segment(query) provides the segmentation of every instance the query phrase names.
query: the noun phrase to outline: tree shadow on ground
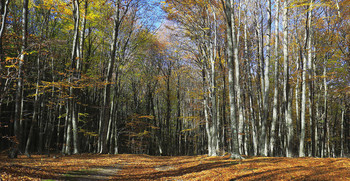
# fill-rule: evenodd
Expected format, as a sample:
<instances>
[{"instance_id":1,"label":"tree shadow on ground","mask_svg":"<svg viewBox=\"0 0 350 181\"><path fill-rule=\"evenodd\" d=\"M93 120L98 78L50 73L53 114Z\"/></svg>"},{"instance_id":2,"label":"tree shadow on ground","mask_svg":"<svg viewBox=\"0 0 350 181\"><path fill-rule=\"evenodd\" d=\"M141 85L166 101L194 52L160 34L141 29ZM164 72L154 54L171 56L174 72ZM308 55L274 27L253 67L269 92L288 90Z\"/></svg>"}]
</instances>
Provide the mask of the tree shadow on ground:
<instances>
[{"instance_id":1,"label":"tree shadow on ground","mask_svg":"<svg viewBox=\"0 0 350 181\"><path fill-rule=\"evenodd\" d=\"M277 169L273 169L264 171L250 173L246 174L233 178L229 179L232 181L237 180L282 180L280 179L287 180L344 180L345 178L349 179L350 177L350 170L349 172L347 168L339 168L330 170L328 166L327 165L323 165L311 167L306 167L298 165L293 167ZM333 177L331 173L337 173L335 172L339 172L343 173L342 175L334 175ZM344 174L344 170L345 171L348 171L347 174Z\"/></svg>"},{"instance_id":2,"label":"tree shadow on ground","mask_svg":"<svg viewBox=\"0 0 350 181\"><path fill-rule=\"evenodd\" d=\"M24 177L24 176L37 179L53 179L56 177L52 175L59 174L51 170L50 171L42 170L41 169L37 167L33 167L17 165L14 165L16 164L8 166L0 167L0 173L11 173L11 174ZM0 179L1 181L1 177Z\"/></svg>"},{"instance_id":3,"label":"tree shadow on ground","mask_svg":"<svg viewBox=\"0 0 350 181\"><path fill-rule=\"evenodd\" d=\"M206 163L198 165L185 168L176 168L171 170L154 172L150 173L143 173L139 174L135 171L134 173L128 174L121 174L117 175L112 179L115 180L135 180L144 179L153 180L160 179L166 177L175 177L184 175L197 172L218 168L228 167L238 163L232 162L234 163Z\"/></svg>"}]
</instances>

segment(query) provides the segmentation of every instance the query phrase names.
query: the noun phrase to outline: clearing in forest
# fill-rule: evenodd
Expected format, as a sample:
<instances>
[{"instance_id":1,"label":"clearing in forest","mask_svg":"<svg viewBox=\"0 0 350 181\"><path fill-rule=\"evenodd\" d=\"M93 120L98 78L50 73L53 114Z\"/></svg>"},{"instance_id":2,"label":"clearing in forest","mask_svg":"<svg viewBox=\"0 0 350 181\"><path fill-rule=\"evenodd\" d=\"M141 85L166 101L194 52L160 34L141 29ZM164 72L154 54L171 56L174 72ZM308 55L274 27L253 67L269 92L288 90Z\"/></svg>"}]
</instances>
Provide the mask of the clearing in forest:
<instances>
[{"instance_id":1,"label":"clearing in forest","mask_svg":"<svg viewBox=\"0 0 350 181\"><path fill-rule=\"evenodd\" d=\"M40 155L35 155L30 158L22 156L16 159L9 159L4 155L0 155L0 180L39 180L43 179L64 180L350 180L350 158L294 158L272 157L254 157L241 160L232 160L228 156L222 157L208 157L204 155L198 156L160 156L138 155L127 154L113 155L101 155L83 154L54 158Z\"/></svg>"}]
</instances>

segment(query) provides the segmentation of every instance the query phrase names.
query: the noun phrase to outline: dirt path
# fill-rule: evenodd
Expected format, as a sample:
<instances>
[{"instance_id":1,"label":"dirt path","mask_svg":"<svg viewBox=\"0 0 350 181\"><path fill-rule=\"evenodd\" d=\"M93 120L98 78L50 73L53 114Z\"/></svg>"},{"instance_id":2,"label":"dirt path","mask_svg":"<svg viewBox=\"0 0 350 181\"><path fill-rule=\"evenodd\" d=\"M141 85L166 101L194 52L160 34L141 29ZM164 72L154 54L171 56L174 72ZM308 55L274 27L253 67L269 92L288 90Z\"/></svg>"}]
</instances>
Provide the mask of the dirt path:
<instances>
[{"instance_id":1,"label":"dirt path","mask_svg":"<svg viewBox=\"0 0 350 181\"><path fill-rule=\"evenodd\" d=\"M72 180L85 181L104 180L109 180L114 176L121 170L123 166L122 164L117 164L119 165L111 166L101 167L84 170L75 171L69 172L66 174L64 174L63 179L66 180Z\"/></svg>"}]
</instances>

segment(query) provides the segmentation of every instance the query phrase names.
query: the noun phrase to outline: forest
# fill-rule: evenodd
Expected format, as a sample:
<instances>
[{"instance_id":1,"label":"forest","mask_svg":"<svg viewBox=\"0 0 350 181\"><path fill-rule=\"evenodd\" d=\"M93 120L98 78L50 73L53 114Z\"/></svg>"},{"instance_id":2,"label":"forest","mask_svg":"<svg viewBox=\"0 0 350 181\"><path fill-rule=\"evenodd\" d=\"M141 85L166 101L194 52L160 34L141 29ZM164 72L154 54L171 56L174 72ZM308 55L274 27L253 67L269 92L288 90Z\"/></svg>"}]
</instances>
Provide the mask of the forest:
<instances>
[{"instance_id":1,"label":"forest","mask_svg":"<svg viewBox=\"0 0 350 181\"><path fill-rule=\"evenodd\" d=\"M0 59L0 151L14 158L20 155L50 154L75 155L83 153L118 154L142 154L164 156L204 155L213 156L230 155L231 159L247 156L292 157L350 157L350 1L344 0L154 0L1 0Z\"/></svg>"}]
</instances>

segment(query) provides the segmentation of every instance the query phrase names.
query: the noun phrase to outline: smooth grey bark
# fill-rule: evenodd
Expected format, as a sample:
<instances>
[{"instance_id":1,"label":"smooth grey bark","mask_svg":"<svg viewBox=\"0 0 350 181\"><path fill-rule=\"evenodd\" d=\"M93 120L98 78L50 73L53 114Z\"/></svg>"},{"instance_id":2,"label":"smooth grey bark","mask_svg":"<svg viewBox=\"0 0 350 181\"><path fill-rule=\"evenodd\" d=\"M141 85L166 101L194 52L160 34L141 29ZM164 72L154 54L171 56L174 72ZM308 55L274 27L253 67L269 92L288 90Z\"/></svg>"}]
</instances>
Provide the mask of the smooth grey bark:
<instances>
[{"instance_id":1,"label":"smooth grey bark","mask_svg":"<svg viewBox=\"0 0 350 181\"><path fill-rule=\"evenodd\" d=\"M344 141L345 143L344 134L344 125L345 109L345 105L343 105L341 109L341 114L340 129L341 133L340 134L340 148L341 146L340 151L341 151L340 154L341 157L344 157ZM342 104L344 104L343 102Z\"/></svg>"},{"instance_id":2,"label":"smooth grey bark","mask_svg":"<svg viewBox=\"0 0 350 181\"><path fill-rule=\"evenodd\" d=\"M64 154L66 153L66 145L67 147L66 142L67 138L67 134L68 130L67 132L68 126L68 116L65 116L65 120L63 134L63 143L64 143L62 147L61 153ZM66 106L66 112L65 114L67 115L68 106Z\"/></svg>"},{"instance_id":3,"label":"smooth grey bark","mask_svg":"<svg viewBox=\"0 0 350 181\"><path fill-rule=\"evenodd\" d=\"M15 106L14 128L14 132L18 143L19 144L14 146L18 148L16 149L22 149L21 147L23 143L22 136L22 129L21 124L22 112L23 98L22 94L23 88L23 75L22 71L24 62L26 58L27 41L28 27L28 0L23 0L22 19L22 39L21 54L19 60L18 66L17 85L16 91Z\"/></svg>"},{"instance_id":4,"label":"smooth grey bark","mask_svg":"<svg viewBox=\"0 0 350 181\"><path fill-rule=\"evenodd\" d=\"M79 60L78 58L76 69L79 71L81 71L81 65L84 57L84 47L85 37L86 23L86 19L88 12L88 0L85 0L84 9L84 13L82 23L81 22L82 26L80 33L79 50Z\"/></svg>"},{"instance_id":5,"label":"smooth grey bark","mask_svg":"<svg viewBox=\"0 0 350 181\"><path fill-rule=\"evenodd\" d=\"M316 156L317 148L317 125L315 115L315 102L314 97L316 89L314 88L315 86L314 80L316 70L315 61L315 57L316 57L311 49L311 41L313 41L312 36L309 47L308 58L310 72L309 75L309 107L310 113L311 135L311 156L315 157ZM310 25L309 25L311 33L311 37L312 35L312 30Z\"/></svg>"},{"instance_id":6,"label":"smooth grey bark","mask_svg":"<svg viewBox=\"0 0 350 181\"><path fill-rule=\"evenodd\" d=\"M114 101L111 101L110 106L110 114L108 120L107 134L106 138L106 142L109 143L110 147L108 150L108 153L112 153L112 149L111 148L112 144L110 143L112 139L111 140L113 132L113 122L115 122L113 118L114 114L113 115L114 105Z\"/></svg>"},{"instance_id":7,"label":"smooth grey bark","mask_svg":"<svg viewBox=\"0 0 350 181\"><path fill-rule=\"evenodd\" d=\"M8 13L8 9L9 1L11 0L6 0L4 4L1 3L1 7L0 8L1 12L3 12L3 14L1 14L1 20L0 35L0 39L2 39L4 32L6 24L6 20Z\"/></svg>"},{"instance_id":8,"label":"smooth grey bark","mask_svg":"<svg viewBox=\"0 0 350 181\"><path fill-rule=\"evenodd\" d=\"M4 54L2 44L2 38L5 30L6 24L6 20L8 12L8 8L9 2L11 0L6 0L3 4L3 1L0 5L0 12L2 12L1 17L0 37L0 61L3 61L4 57ZM0 114L1 116L2 108L3 96L4 96L9 88L8 89L8 84L10 80L9 78L6 78L6 80L2 79L0 79L0 85L1 83L0 90ZM1 64L0 64L0 71L1 73L3 69L3 65ZM10 73L8 70L8 74L7 77Z\"/></svg>"},{"instance_id":9,"label":"smooth grey bark","mask_svg":"<svg viewBox=\"0 0 350 181\"><path fill-rule=\"evenodd\" d=\"M119 27L121 22L119 19L120 13L120 0L117 0L116 3L114 21L113 36L112 34L111 52L110 59L108 63L107 73L105 81L106 85L104 89L103 98L103 105L100 118L99 137L99 153L106 153L108 152L107 143L107 135L108 123L110 116L110 104L111 96L110 94L111 86L113 71L114 66L116 58L117 43L117 39L119 31Z\"/></svg>"},{"instance_id":10,"label":"smooth grey bark","mask_svg":"<svg viewBox=\"0 0 350 181\"><path fill-rule=\"evenodd\" d=\"M306 58L304 55L303 59L303 63L302 74L301 87L302 85L301 100L301 128L300 138L299 153L299 157L303 157L305 156L304 149L305 130L306 122L305 123L306 110L306 90Z\"/></svg>"},{"instance_id":11,"label":"smooth grey bark","mask_svg":"<svg viewBox=\"0 0 350 181\"><path fill-rule=\"evenodd\" d=\"M181 84L180 78L181 80L181 74L178 74L177 77L176 94L177 104L176 122L176 141L175 139L176 145L176 155L180 155L181 153L181 135L182 125L182 121L180 117L181 117L181 98L180 94ZM180 67L178 63L177 62L178 67L177 68L179 71ZM151 96L150 96L151 98L153 97ZM153 101L151 100L150 100L151 102ZM152 106L152 103L151 104Z\"/></svg>"},{"instance_id":12,"label":"smooth grey bark","mask_svg":"<svg viewBox=\"0 0 350 181\"><path fill-rule=\"evenodd\" d=\"M321 157L329 156L329 128L328 115L327 117L328 111L328 92L327 77L327 73L328 57L327 55L325 59L324 60L323 75L324 77L323 82L324 92L323 99L324 104L323 113L323 124L324 122L323 129L324 127L323 134L323 145Z\"/></svg>"},{"instance_id":13,"label":"smooth grey bark","mask_svg":"<svg viewBox=\"0 0 350 181\"><path fill-rule=\"evenodd\" d=\"M171 139L171 131L170 127L171 111L171 99L170 101L171 92L170 88L172 72L172 66L171 59L169 65L167 68L166 75L165 73L166 79L166 114L166 118L165 122L166 130L165 140L167 140L163 143L165 143L165 151L168 156L170 153L171 147L170 149Z\"/></svg>"},{"instance_id":14,"label":"smooth grey bark","mask_svg":"<svg viewBox=\"0 0 350 181\"><path fill-rule=\"evenodd\" d=\"M215 63L216 57L217 35L217 31L216 16L215 11L213 8L214 27L213 26L214 32L211 33L214 35L213 42L210 41L209 50L210 56L209 54L210 62L210 78L211 108L211 130L210 128L211 133L212 145L211 151L212 155L209 156L217 156L218 154L219 149L218 134L218 122L217 109L216 90L217 92L216 83L216 78ZM208 22L210 22L209 16L208 18Z\"/></svg>"},{"instance_id":15,"label":"smooth grey bark","mask_svg":"<svg viewBox=\"0 0 350 181\"><path fill-rule=\"evenodd\" d=\"M276 131L276 127L278 116L278 107L279 81L279 75L278 77L279 71L279 57L278 53L279 47L279 34L278 36L279 30L279 11L280 1L276 0L276 6L275 4L276 12L275 29L275 33L274 60L275 58L274 67L274 88L272 117L270 137L270 154L271 156L275 156L274 148L275 143Z\"/></svg>"},{"instance_id":16,"label":"smooth grey bark","mask_svg":"<svg viewBox=\"0 0 350 181\"><path fill-rule=\"evenodd\" d=\"M4 57L4 54L2 44L2 38L5 30L6 24L6 20L8 13L8 7L10 0L6 0L4 3L3 0L0 4L0 12L2 13L1 15L1 19L0 36L0 60L2 61ZM1 107L2 101L0 98L0 114L1 112ZM2 66L0 63L0 71L2 70Z\"/></svg>"},{"instance_id":17,"label":"smooth grey bark","mask_svg":"<svg viewBox=\"0 0 350 181\"><path fill-rule=\"evenodd\" d=\"M240 33L241 33L240 29L241 15L241 8L238 8L238 24L236 25L234 20L233 30L237 27L235 36L233 36L234 60L234 64L235 80L234 85L236 93L236 104L238 111L238 142L239 146L240 154L244 154L244 145L243 140L244 130L244 126L242 98L241 88L240 81L240 64L241 62L239 57L240 37ZM239 1L239 7L241 7L241 1Z\"/></svg>"},{"instance_id":18,"label":"smooth grey bark","mask_svg":"<svg viewBox=\"0 0 350 181\"><path fill-rule=\"evenodd\" d=\"M296 77L295 94L295 108L296 116L297 128L297 132L299 128L300 114L300 107L299 103L300 101L299 97L300 91L299 93L300 87L300 69L301 65L300 64L300 60L299 56L297 56L296 61L296 65L297 73Z\"/></svg>"},{"instance_id":19,"label":"smooth grey bark","mask_svg":"<svg viewBox=\"0 0 350 181\"><path fill-rule=\"evenodd\" d=\"M258 0L254 0L254 7L256 8L254 11L255 31L256 35L257 55L258 62L257 64L258 68L257 73L260 83L258 93L257 91L258 98L257 100L259 109L257 110L258 112L258 117L260 125L259 130L259 154L264 156L265 151L266 125L264 119L264 110L263 106L265 101L264 100L264 89L265 91L264 84L265 84L264 79L264 57L263 26L263 18L262 9L261 5ZM258 82L257 80L257 84L259 84Z\"/></svg>"},{"instance_id":20,"label":"smooth grey bark","mask_svg":"<svg viewBox=\"0 0 350 181\"><path fill-rule=\"evenodd\" d=\"M264 81L263 106L263 115L262 130L262 134L261 139L263 148L261 149L263 150L262 155L267 156L268 154L268 138L266 133L267 131L267 125L269 106L269 86L270 82L269 77L269 66L271 54L270 48L271 50L271 27L272 23L271 6L271 0L268 0L267 11L268 16L267 31L266 38L267 36L266 54L266 58L264 61Z\"/></svg>"},{"instance_id":21,"label":"smooth grey bark","mask_svg":"<svg viewBox=\"0 0 350 181\"><path fill-rule=\"evenodd\" d=\"M38 108L38 117L39 123L38 125L39 129L38 133L39 132L38 144L37 146L39 155L40 154L44 153L43 152L44 139L45 129L47 122L42 119L43 118L44 102L41 102L40 106Z\"/></svg>"},{"instance_id":22,"label":"smooth grey bark","mask_svg":"<svg viewBox=\"0 0 350 181\"><path fill-rule=\"evenodd\" d=\"M233 51L235 35L234 11L234 4L233 0L225 0L225 2L223 2L225 9L226 20L227 26L226 37L227 35L227 58L229 89L229 94L230 116L231 138L231 148L230 152L232 158L240 158L238 139L237 127L236 112L235 103L234 96L235 98L234 82L233 61Z\"/></svg>"},{"instance_id":23,"label":"smooth grey bark","mask_svg":"<svg viewBox=\"0 0 350 181\"><path fill-rule=\"evenodd\" d=\"M283 35L282 43L283 47L283 68L284 72L283 77L284 75L283 82L283 92L284 112L284 116L286 128L286 138L285 142L286 154L287 157L292 157L292 151L293 145L292 141L293 137L293 125L292 123L290 102L289 93L290 89L289 82L289 68L288 41L288 10L289 1L287 0L285 2L284 0L283 17L282 19Z\"/></svg>"},{"instance_id":24,"label":"smooth grey bark","mask_svg":"<svg viewBox=\"0 0 350 181\"><path fill-rule=\"evenodd\" d=\"M73 154L79 154L80 150L79 143L78 130L79 132L78 125L78 112L77 105L74 101L72 104L72 127L73 131L72 129L73 137Z\"/></svg>"},{"instance_id":25,"label":"smooth grey bark","mask_svg":"<svg viewBox=\"0 0 350 181\"><path fill-rule=\"evenodd\" d=\"M69 106L67 106L66 113L67 114L66 118L67 126L66 124L67 128L66 133L65 145L64 149L65 147L64 153L70 155L71 155L71 151L72 135L72 124L70 116L72 116L69 112Z\"/></svg>"},{"instance_id":26,"label":"smooth grey bark","mask_svg":"<svg viewBox=\"0 0 350 181\"><path fill-rule=\"evenodd\" d=\"M70 77L69 82L73 82L74 80L79 79L78 73L79 59L78 40L79 42L79 29L80 15L79 4L78 0L74 0L72 4L73 6L74 32L72 48L71 57L71 66L73 73L74 74ZM79 153L79 149L78 126L78 113L76 109L76 105L74 96L74 88L70 86L70 97L73 97L68 101L68 105L69 109L68 109L70 121L72 125L73 143L73 154L77 154Z\"/></svg>"},{"instance_id":27,"label":"smooth grey bark","mask_svg":"<svg viewBox=\"0 0 350 181\"><path fill-rule=\"evenodd\" d=\"M208 139L207 143L208 151L208 156L212 156L213 152L212 154L212 135L210 134L211 132L209 124L208 107L208 100L207 96L208 90L206 82L207 82L206 73L205 74L206 70L205 66L203 63L202 72L203 96L203 107L204 111L205 127ZM186 145L186 140L185 143ZM186 136L185 137L186 139Z\"/></svg>"},{"instance_id":28,"label":"smooth grey bark","mask_svg":"<svg viewBox=\"0 0 350 181\"><path fill-rule=\"evenodd\" d=\"M313 1L311 0L310 7L309 5L305 26L306 27L305 32L305 43L303 57L302 80L301 84L302 88L301 97L301 127L299 150L299 157L304 157L305 155L304 143L305 141L306 113L306 74L311 62L312 55L311 52L311 29L310 31L311 25L312 9Z\"/></svg>"}]
</instances>

